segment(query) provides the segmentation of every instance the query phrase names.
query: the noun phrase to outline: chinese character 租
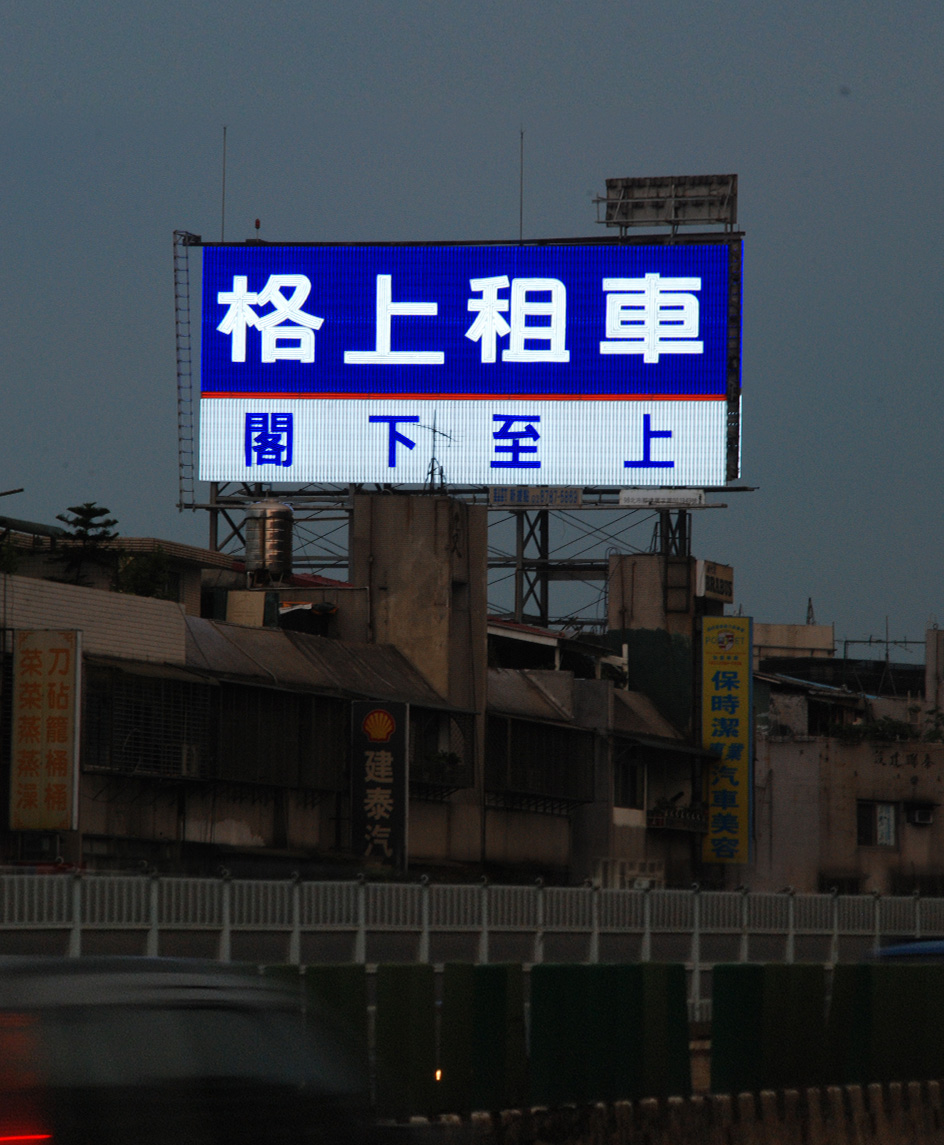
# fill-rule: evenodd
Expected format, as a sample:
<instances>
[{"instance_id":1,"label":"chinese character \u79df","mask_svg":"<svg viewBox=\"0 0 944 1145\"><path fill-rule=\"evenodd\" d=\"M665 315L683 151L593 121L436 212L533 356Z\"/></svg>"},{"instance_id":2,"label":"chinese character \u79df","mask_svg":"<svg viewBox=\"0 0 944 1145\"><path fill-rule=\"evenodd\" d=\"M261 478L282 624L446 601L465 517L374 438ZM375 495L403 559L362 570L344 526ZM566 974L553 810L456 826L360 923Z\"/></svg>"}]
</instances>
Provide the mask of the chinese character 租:
<instances>
[{"instance_id":1,"label":"chinese character \u79df","mask_svg":"<svg viewBox=\"0 0 944 1145\"><path fill-rule=\"evenodd\" d=\"M498 290L509 288L509 280L506 275L470 280L470 289L474 292L481 292L482 299L470 299L467 304L468 311L477 312L477 316L465 335L469 340L481 342L481 362L486 363L494 363L497 358L497 339L510 333L511 327L501 313L509 310L509 300L498 298Z\"/></svg>"},{"instance_id":2,"label":"chinese character \u79df","mask_svg":"<svg viewBox=\"0 0 944 1145\"><path fill-rule=\"evenodd\" d=\"M569 362L571 356L566 348L566 288L560 280L548 278L515 278L511 284L511 314L509 348L503 351L501 360L512 362ZM529 324L529 317L539 318L541 324ZM547 298L528 298L537 293ZM539 349L533 343L543 343Z\"/></svg>"},{"instance_id":3,"label":"chinese character \u79df","mask_svg":"<svg viewBox=\"0 0 944 1145\"><path fill-rule=\"evenodd\" d=\"M540 415L523 416L493 415L493 422L501 423L500 428L494 431L492 435L495 440L508 439L508 444L495 444L495 453L505 453L510 455L507 460L491 461L491 468L540 468L541 462L537 460L522 460L522 454L536 454L539 448L533 444L525 444L525 440L535 442L541 437L533 424L540 422ZM523 428L514 429L515 423L523 423Z\"/></svg>"},{"instance_id":4,"label":"chinese character \u79df","mask_svg":"<svg viewBox=\"0 0 944 1145\"><path fill-rule=\"evenodd\" d=\"M315 341L313 331L321 327L324 319L300 310L312 287L307 276L292 274L271 275L262 291L252 293L247 289L248 279L244 276L234 276L232 291L217 292L218 303L229 307L216 330L231 337L231 362L246 362L246 332L251 326L261 331L261 361L267 363L282 359L311 363L315 361ZM252 307L272 305L273 311L260 317ZM292 288L291 296L286 298L281 291ZM287 341L293 345L279 345Z\"/></svg>"},{"instance_id":5,"label":"chinese character \u79df","mask_svg":"<svg viewBox=\"0 0 944 1145\"><path fill-rule=\"evenodd\" d=\"M644 363L657 364L661 354L702 354L704 343L696 340L699 326L699 301L691 291L701 290L701 278L663 278L658 274L649 273L642 278L607 278L603 280L603 290L607 292L605 327L607 340L599 344L600 354L642 355Z\"/></svg>"},{"instance_id":6,"label":"chinese character \u79df","mask_svg":"<svg viewBox=\"0 0 944 1145\"><path fill-rule=\"evenodd\" d=\"M293 452L293 413L259 413L246 413L244 438L245 462L246 466L259 465L274 465L284 467L291 467Z\"/></svg>"}]
</instances>

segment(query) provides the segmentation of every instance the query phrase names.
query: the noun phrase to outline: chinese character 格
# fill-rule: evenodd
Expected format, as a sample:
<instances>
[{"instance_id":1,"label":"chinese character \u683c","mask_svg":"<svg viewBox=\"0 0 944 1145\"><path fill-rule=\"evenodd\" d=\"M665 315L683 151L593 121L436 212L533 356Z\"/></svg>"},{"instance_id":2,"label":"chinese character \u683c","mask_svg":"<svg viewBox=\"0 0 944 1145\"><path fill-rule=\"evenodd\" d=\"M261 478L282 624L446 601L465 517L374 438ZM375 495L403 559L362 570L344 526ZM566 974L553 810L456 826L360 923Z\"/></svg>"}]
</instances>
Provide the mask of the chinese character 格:
<instances>
[{"instance_id":1,"label":"chinese character \u683c","mask_svg":"<svg viewBox=\"0 0 944 1145\"><path fill-rule=\"evenodd\" d=\"M409 301L393 302L392 275L376 275L376 322L375 349L366 351L344 351L344 362L348 364L375 364L439 365L445 362L445 354L440 351L416 350L392 350L392 318L400 316L437 316L439 305L435 302L415 302Z\"/></svg>"},{"instance_id":2,"label":"chinese character \u683c","mask_svg":"<svg viewBox=\"0 0 944 1145\"><path fill-rule=\"evenodd\" d=\"M261 361L266 364L283 358L311 364L315 359L315 345L314 330L321 329L324 319L300 310L311 289L311 282L306 276L293 274L270 275L262 291L252 292L248 290L248 278L234 275L232 291L218 291L217 300L220 305L227 305L228 309L216 330L231 337L231 362L246 362L246 330L251 327L261 331ZM268 305L274 307L271 312L260 317L252 307ZM293 293L287 299L282 292L290 287Z\"/></svg>"},{"instance_id":3,"label":"chinese character \u683c","mask_svg":"<svg viewBox=\"0 0 944 1145\"><path fill-rule=\"evenodd\" d=\"M284 467L291 467L293 454L293 413L259 413L246 413L244 437L245 465L249 466L258 465L274 465Z\"/></svg>"},{"instance_id":4,"label":"chinese character \u683c","mask_svg":"<svg viewBox=\"0 0 944 1145\"><path fill-rule=\"evenodd\" d=\"M529 455L538 453L538 445L525 443L526 441L536 442L540 436L533 424L540 422L540 415L525 416L493 415L493 422L498 422L501 426L491 434L496 442L507 438L508 444L495 444L495 452L509 455L507 459L490 462L492 468L540 468L541 464L540 460L523 460L522 455ZM523 428L514 428L516 423L523 423Z\"/></svg>"},{"instance_id":5,"label":"chinese character \u683c","mask_svg":"<svg viewBox=\"0 0 944 1145\"><path fill-rule=\"evenodd\" d=\"M600 354L619 354L642 355L644 363L657 364L661 354L703 354L704 343L697 340L699 325L699 301L691 291L701 290L701 278L663 278L658 274L649 273L642 278L605 278L602 285L606 295L605 341L599 343Z\"/></svg>"}]
</instances>

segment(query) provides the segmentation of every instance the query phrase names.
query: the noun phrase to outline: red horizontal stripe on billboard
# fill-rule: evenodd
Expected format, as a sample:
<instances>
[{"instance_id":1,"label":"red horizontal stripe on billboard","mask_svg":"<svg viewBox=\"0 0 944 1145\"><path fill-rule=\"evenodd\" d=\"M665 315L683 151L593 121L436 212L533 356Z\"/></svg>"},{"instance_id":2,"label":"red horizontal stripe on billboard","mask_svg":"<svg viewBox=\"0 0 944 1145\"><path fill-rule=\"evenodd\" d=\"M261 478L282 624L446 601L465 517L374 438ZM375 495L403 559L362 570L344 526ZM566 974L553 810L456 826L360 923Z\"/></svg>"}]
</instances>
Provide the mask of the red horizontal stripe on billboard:
<instances>
[{"instance_id":1,"label":"red horizontal stripe on billboard","mask_svg":"<svg viewBox=\"0 0 944 1145\"><path fill-rule=\"evenodd\" d=\"M550 401L698 401L726 402L727 398L724 394L701 395L697 394L640 394L618 395L558 394L541 394L395 393L332 393L234 392L222 392L213 391L200 393L201 399L290 400L311 400L466 401L519 401L523 402Z\"/></svg>"}]
</instances>

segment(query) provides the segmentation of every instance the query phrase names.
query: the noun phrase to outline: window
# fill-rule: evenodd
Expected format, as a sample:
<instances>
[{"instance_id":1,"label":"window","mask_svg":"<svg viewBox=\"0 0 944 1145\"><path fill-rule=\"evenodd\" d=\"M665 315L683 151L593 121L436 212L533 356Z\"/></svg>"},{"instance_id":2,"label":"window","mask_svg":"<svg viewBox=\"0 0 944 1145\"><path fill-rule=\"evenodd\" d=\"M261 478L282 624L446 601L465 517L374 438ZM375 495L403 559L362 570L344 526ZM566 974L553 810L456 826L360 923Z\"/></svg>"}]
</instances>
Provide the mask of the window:
<instances>
[{"instance_id":1,"label":"window","mask_svg":"<svg viewBox=\"0 0 944 1145\"><path fill-rule=\"evenodd\" d=\"M896 807L894 803L861 800L857 802L857 846L868 846L895 847L897 843L896 822Z\"/></svg>"},{"instance_id":2,"label":"window","mask_svg":"<svg viewBox=\"0 0 944 1145\"><path fill-rule=\"evenodd\" d=\"M645 794L646 772L645 764L638 759L636 749L632 746L614 752L613 768L614 788L614 807L645 809Z\"/></svg>"}]
</instances>

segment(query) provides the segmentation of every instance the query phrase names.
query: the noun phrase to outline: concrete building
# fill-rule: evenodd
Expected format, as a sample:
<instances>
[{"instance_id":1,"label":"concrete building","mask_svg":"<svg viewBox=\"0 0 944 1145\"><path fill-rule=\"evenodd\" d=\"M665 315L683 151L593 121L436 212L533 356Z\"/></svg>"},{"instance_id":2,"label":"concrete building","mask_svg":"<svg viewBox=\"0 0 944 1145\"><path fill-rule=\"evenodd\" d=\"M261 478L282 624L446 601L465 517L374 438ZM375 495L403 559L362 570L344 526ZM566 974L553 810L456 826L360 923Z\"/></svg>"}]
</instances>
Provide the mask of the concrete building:
<instances>
[{"instance_id":1,"label":"concrete building","mask_svg":"<svg viewBox=\"0 0 944 1145\"><path fill-rule=\"evenodd\" d=\"M704 753L687 737L689 720L677 695L667 697L648 682L668 676L662 664L620 631L606 639L582 639L488 617L486 601L486 510L440 496L375 495L354 497L349 583L289 574L258 587L226 556L168 542L121 539L122 553L160 557L146 568L174 574L147 581L164 599L113 591L123 557L101 562L82 585L59 584L49 538L16 538L19 570L3 576L3 629L57 628L82 630L84 657L78 831L0 831L3 862L61 861L108 869L144 864L168 871L331 874L355 874L365 864L351 837L351 704L360 701L410 705L409 866L434 877L630 884L689 885L697 873L699 844L706 822L700 792ZM8 641L4 722L9 727L11 697ZM9 776L12 745L5 735L0 760ZM642 588L630 602L643 610Z\"/></svg>"}]
</instances>

